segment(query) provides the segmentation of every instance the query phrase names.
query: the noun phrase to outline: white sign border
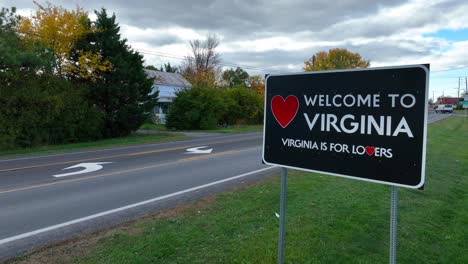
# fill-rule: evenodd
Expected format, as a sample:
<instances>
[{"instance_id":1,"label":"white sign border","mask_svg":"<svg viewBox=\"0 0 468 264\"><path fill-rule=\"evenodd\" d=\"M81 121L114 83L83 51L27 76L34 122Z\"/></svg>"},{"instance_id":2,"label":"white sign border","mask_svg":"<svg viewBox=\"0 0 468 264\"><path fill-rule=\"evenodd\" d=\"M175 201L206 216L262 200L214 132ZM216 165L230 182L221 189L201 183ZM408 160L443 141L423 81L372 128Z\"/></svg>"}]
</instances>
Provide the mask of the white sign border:
<instances>
[{"instance_id":1,"label":"white sign border","mask_svg":"<svg viewBox=\"0 0 468 264\"><path fill-rule=\"evenodd\" d=\"M428 100L427 100L429 81L429 72L428 68L424 66L426 64L416 64L414 65L405 65L384 67L366 68L343 70L336 70L312 72L304 72L281 74L272 74L267 76L265 80L265 88L264 111L263 145L262 148L262 159L265 164L274 166L278 166L286 168L317 173L346 178L389 185L413 189L418 189L425 185L426 156L427 133L428 105ZM403 69L406 68L421 68L426 72L426 76L424 112L423 142L421 169L421 181L416 185L407 185L371 179L355 176L335 173L323 171L307 169L291 166L287 166L280 164L272 163L265 161L265 139L267 106L267 81L269 77L297 75L307 75L328 73L353 72L379 70L394 69Z\"/></svg>"}]
</instances>

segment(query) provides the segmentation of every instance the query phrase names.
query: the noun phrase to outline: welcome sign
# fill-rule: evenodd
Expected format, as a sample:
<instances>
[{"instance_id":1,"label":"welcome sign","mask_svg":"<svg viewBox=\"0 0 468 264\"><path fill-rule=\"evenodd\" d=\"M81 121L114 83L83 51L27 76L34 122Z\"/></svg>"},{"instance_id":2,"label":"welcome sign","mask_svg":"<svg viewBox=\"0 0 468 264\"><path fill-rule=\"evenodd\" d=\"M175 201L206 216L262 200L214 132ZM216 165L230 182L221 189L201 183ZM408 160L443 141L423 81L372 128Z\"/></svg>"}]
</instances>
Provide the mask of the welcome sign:
<instances>
[{"instance_id":1,"label":"welcome sign","mask_svg":"<svg viewBox=\"0 0 468 264\"><path fill-rule=\"evenodd\" d=\"M266 80L263 159L266 164L283 166L290 168L316 172L410 188L421 188L424 183L426 133L427 123L427 89L429 74L429 65L415 65L380 68L280 75L269 75Z\"/></svg>"}]
</instances>

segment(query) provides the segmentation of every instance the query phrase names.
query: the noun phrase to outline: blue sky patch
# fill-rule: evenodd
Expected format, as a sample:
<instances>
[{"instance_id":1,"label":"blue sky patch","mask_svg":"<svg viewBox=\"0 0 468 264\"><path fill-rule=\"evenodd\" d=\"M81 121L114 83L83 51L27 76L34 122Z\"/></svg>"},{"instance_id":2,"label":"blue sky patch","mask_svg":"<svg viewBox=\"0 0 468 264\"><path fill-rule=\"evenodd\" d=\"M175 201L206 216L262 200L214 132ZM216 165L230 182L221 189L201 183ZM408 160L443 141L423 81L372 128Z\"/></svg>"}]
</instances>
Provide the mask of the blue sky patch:
<instances>
[{"instance_id":1,"label":"blue sky patch","mask_svg":"<svg viewBox=\"0 0 468 264\"><path fill-rule=\"evenodd\" d=\"M424 36L429 37L433 37L445 39L451 41L461 41L468 40L468 28L463 28L465 29L455 30L446 29L433 33L429 34L425 34Z\"/></svg>"}]
</instances>

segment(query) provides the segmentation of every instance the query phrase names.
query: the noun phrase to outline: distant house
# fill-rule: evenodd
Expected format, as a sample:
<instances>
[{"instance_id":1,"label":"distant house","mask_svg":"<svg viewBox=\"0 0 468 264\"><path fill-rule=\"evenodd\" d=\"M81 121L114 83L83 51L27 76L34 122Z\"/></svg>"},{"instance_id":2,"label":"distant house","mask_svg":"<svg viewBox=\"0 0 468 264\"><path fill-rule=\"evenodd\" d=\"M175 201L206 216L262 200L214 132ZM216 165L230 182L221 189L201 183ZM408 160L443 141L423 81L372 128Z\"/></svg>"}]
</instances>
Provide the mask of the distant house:
<instances>
[{"instance_id":1,"label":"distant house","mask_svg":"<svg viewBox=\"0 0 468 264\"><path fill-rule=\"evenodd\" d=\"M191 88L192 86L189 82L178 73L162 72L151 70L144 69L149 78L154 78L154 84L152 87L152 93L159 91L158 104L153 110L154 118L152 119L159 123L164 124L166 121L166 117L167 111L170 105L173 101L176 96L176 92L185 89Z\"/></svg>"}]
</instances>

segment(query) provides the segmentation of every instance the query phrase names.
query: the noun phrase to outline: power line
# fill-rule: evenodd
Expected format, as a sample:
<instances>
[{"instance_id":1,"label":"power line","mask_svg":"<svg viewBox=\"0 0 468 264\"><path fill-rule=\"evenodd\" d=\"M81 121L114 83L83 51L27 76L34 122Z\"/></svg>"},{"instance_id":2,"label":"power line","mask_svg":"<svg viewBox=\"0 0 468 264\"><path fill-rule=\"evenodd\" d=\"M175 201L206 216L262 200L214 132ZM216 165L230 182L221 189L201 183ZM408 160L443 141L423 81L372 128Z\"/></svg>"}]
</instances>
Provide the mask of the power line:
<instances>
[{"instance_id":1,"label":"power line","mask_svg":"<svg viewBox=\"0 0 468 264\"><path fill-rule=\"evenodd\" d=\"M286 71L271 69L260 67L242 65L228 62L220 63L218 65L229 67L240 67L240 68L269 73L291 73L290 71ZM187 61L190 58L183 56L151 50L139 49L133 49L143 54L151 55ZM54 39L54 36L48 36L34 32L24 31L15 30L16 33L32 35ZM468 67L459 67L457 68L448 69L442 70L431 70L432 73L446 72L459 70L468 69ZM437 79L449 79L460 78L463 76L440 76L436 77L434 76L430 78Z\"/></svg>"},{"instance_id":2,"label":"power line","mask_svg":"<svg viewBox=\"0 0 468 264\"><path fill-rule=\"evenodd\" d=\"M439 72L443 72L452 71L459 70L468 69L468 67L457 67L459 68L455 68L442 70L432 71L432 70L430 71L436 73Z\"/></svg>"},{"instance_id":3,"label":"power line","mask_svg":"<svg viewBox=\"0 0 468 264\"><path fill-rule=\"evenodd\" d=\"M263 68L259 67L242 65L238 64L230 63L224 62L226 63L219 63L220 66L235 67L240 67L240 68L253 70L267 72L272 72L279 73L283 72L284 73L285 71ZM167 53L165 53L157 51L153 51L140 49L135 49L139 52L145 54L171 58L175 59L184 60L190 60L189 58Z\"/></svg>"},{"instance_id":4,"label":"power line","mask_svg":"<svg viewBox=\"0 0 468 264\"><path fill-rule=\"evenodd\" d=\"M190 59L188 57L172 54L151 50L139 49L135 48L134 50L138 51L140 53L150 55L175 59L188 61ZM285 73L286 71L277 70L258 67L241 65L232 63L226 63L219 63L220 66L233 67L239 67L245 69L249 69L254 71L278 73ZM40 34L35 32L14 30L16 31L15 32L22 34L32 35L51 39L55 39L53 36L49 35Z\"/></svg>"}]
</instances>

